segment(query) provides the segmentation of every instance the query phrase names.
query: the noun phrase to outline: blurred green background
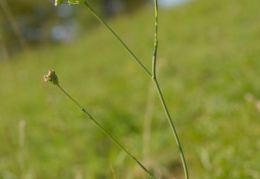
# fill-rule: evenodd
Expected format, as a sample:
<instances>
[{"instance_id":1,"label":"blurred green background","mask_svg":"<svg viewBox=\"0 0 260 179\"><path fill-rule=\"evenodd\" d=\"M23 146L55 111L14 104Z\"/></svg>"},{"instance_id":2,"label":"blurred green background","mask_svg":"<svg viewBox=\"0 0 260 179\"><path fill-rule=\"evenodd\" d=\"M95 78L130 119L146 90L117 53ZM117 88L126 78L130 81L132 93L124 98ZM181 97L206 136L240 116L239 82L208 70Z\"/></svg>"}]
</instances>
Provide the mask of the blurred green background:
<instances>
[{"instance_id":1,"label":"blurred green background","mask_svg":"<svg viewBox=\"0 0 260 179\"><path fill-rule=\"evenodd\" d=\"M1 25L0 34L0 41L2 45L4 44L9 54L15 54L20 52L20 50L24 50L29 46L39 47L53 43L67 42L68 43L74 41L79 37L78 33L86 32L89 27L92 27L97 24L97 21L93 20L85 7L79 5L78 7L62 4L56 7L54 5L54 0L44 0L40 1L30 0L0 0L0 27ZM149 0L93 0L89 2L103 17L108 18L112 17L120 13L130 13L140 8L144 3L148 3ZM5 55L1 49L0 54L0 58Z\"/></svg>"},{"instance_id":2,"label":"blurred green background","mask_svg":"<svg viewBox=\"0 0 260 179\"><path fill-rule=\"evenodd\" d=\"M1 26L2 39L1 44L0 79L0 178L7 179L44 179L48 178L77 179L97 179L114 178L114 173L118 179L140 179L147 178L142 169L111 141L63 94L55 86L43 82L43 76L50 69L55 69L62 87L72 96L117 139L160 179L184 178L179 153L159 100L148 77L139 67L132 58L103 26L97 23L84 6L80 5L73 8L75 22L81 22L72 40L53 41L49 36L38 42L27 41L24 49L18 40L14 46L6 47L9 43L6 26ZM216 0L199 0L170 8L159 8L159 20L158 79L180 138L189 169L190 178L199 179L217 178L260 179L260 66L260 14L258 1ZM132 6L136 11L124 9L116 14L108 16L107 21L145 65L150 70L153 49L154 19L153 5L149 4ZM51 13L43 19L56 19L52 27L61 22L57 14ZM23 5L23 1L7 1L17 8ZM98 2L90 1L99 12L104 12ZM56 9L48 2L45 9ZM1 23L8 18L1 14ZM52 28L46 28L46 33L51 32ZM16 23L20 22L16 17Z\"/></svg>"}]
</instances>

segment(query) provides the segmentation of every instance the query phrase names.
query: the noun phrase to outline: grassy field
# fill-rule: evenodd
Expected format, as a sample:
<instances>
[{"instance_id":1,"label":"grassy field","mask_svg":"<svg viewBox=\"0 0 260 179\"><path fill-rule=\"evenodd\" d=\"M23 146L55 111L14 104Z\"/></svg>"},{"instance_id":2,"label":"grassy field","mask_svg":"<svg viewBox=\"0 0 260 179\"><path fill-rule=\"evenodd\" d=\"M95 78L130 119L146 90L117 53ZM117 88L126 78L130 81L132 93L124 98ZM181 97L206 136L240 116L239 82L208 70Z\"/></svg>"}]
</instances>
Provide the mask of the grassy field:
<instances>
[{"instance_id":1,"label":"grassy field","mask_svg":"<svg viewBox=\"0 0 260 179\"><path fill-rule=\"evenodd\" d=\"M73 43L29 50L30 52L22 54L0 64L0 178L7 179L84 179L98 179L113 178L113 172L118 179L142 179L147 177L142 170L121 150L112 142L63 94L54 86L43 82L43 75L54 68L59 77L60 85L65 89L129 150L149 168L159 179L184 178L177 147L160 103L148 77L106 29L100 25L82 35L80 39ZM171 10L159 10L159 42L158 61L160 68L158 79L180 138L189 168L190 178L197 179L219 178L224 179L260 179L260 173L260 55L260 13L258 0L244 1L231 0L227 1L209 0L199 0ZM123 15L108 22L150 70L153 47L154 20L152 7L148 7L130 16Z\"/></svg>"}]
</instances>

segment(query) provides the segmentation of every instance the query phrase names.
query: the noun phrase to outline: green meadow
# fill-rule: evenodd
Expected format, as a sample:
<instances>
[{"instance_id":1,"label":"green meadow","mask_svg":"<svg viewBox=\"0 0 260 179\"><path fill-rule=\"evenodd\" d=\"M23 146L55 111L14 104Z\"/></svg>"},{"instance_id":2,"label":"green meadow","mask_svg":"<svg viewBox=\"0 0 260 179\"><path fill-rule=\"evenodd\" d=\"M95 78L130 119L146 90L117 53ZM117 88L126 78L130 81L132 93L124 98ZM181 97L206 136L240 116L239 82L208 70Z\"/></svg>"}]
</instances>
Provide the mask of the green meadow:
<instances>
[{"instance_id":1,"label":"green meadow","mask_svg":"<svg viewBox=\"0 0 260 179\"><path fill-rule=\"evenodd\" d=\"M90 29L86 29L75 42L38 48L33 48L6 61L2 60L0 66L0 178L5 179L124 179L143 179L147 177L143 170L114 143L75 105L56 86L43 82L43 75L48 73L48 69L54 69L59 78L60 85L74 98L124 146L152 172L160 179L184 178L179 152L158 97L150 79L112 35L101 24ZM159 9L158 79L181 142L187 162L190 178L195 179L260 179L260 20L259 1L217 0L199 0L173 9ZM148 6L131 15L120 15L107 22L150 71L153 48L154 26L154 14L152 6Z\"/></svg>"}]
</instances>

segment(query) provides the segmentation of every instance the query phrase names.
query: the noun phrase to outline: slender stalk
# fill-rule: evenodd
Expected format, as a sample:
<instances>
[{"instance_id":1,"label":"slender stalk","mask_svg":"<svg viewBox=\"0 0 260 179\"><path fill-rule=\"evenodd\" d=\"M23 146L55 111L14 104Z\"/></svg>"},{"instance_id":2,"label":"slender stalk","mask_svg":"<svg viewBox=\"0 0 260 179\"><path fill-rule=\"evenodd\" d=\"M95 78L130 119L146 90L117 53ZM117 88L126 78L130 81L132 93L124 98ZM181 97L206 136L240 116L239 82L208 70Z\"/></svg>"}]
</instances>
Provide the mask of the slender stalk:
<instances>
[{"instance_id":1,"label":"slender stalk","mask_svg":"<svg viewBox=\"0 0 260 179\"><path fill-rule=\"evenodd\" d=\"M153 57L152 62L152 79L155 80L156 80L156 62L157 56L158 40L158 4L157 0L154 0L155 14L155 30L154 45Z\"/></svg>"},{"instance_id":2,"label":"slender stalk","mask_svg":"<svg viewBox=\"0 0 260 179\"><path fill-rule=\"evenodd\" d=\"M187 179L189 178L188 171L186 163L184 154L182 149L181 144L179 140L177 132L175 128L172 120L168 110L159 85L157 80L156 73L156 61L157 57L158 39L158 1L156 0L154 0L155 14L155 30L154 45L154 49L152 61L152 80L154 83L160 99L166 115L169 123L171 127L173 133L179 150L182 162L185 175L185 178Z\"/></svg>"},{"instance_id":3,"label":"slender stalk","mask_svg":"<svg viewBox=\"0 0 260 179\"><path fill-rule=\"evenodd\" d=\"M166 115L169 123L173 132L175 138L180 154L183 166L185 177L187 179L189 179L187 164L186 163L184 154L182 149L181 144L179 140L177 132L175 128L172 120L168 110L165 102L161 91L157 80L153 80L153 81L155 85L160 99Z\"/></svg>"},{"instance_id":4,"label":"slender stalk","mask_svg":"<svg viewBox=\"0 0 260 179\"><path fill-rule=\"evenodd\" d=\"M112 136L93 118L82 106L67 93L58 83L57 85L62 92L66 94L66 96L68 96L79 108L80 106L80 108L91 120L111 139L123 150L140 166L147 174L149 177L150 178L155 179L155 178L141 163L129 152Z\"/></svg>"},{"instance_id":5,"label":"slender stalk","mask_svg":"<svg viewBox=\"0 0 260 179\"><path fill-rule=\"evenodd\" d=\"M168 111L167 106L165 102L159 85L157 80L156 71L156 61L157 57L158 41L158 1L154 0L155 8L155 32L154 47L152 63L152 74L148 71L140 61L134 54L127 46L118 36L102 19L90 6L86 1L85 4L95 17L111 32L128 51L134 58L136 61L151 78L154 83L160 99L167 118L173 132L180 154L184 170L185 176L186 179L189 179L188 171L184 155L178 136L172 120Z\"/></svg>"},{"instance_id":6,"label":"slender stalk","mask_svg":"<svg viewBox=\"0 0 260 179\"><path fill-rule=\"evenodd\" d=\"M135 60L146 73L150 76L151 76L151 74L147 69L141 62L128 47L119 37L110 27L109 25L108 27L108 24L102 20L102 19L94 10L87 2L84 2L84 3L94 16L109 30L124 47L131 55L132 56L133 56Z\"/></svg>"}]
</instances>

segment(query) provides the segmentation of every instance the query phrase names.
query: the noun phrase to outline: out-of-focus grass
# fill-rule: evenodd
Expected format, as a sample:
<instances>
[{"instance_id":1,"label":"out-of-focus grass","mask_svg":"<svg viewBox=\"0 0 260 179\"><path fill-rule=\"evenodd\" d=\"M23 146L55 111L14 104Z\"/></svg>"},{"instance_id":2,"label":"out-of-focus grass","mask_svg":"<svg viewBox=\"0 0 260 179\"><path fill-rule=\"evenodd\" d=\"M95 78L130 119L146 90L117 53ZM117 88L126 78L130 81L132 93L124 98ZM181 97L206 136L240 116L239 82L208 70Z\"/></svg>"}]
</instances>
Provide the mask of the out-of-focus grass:
<instances>
[{"instance_id":1,"label":"out-of-focus grass","mask_svg":"<svg viewBox=\"0 0 260 179\"><path fill-rule=\"evenodd\" d=\"M44 83L42 78L48 69L55 69L62 86L139 159L152 169L159 178L170 178L183 176L178 150L158 99L155 94L151 131L150 154L143 155L143 139L144 119L148 97L149 79L113 37L101 26L83 35L79 41L70 44L35 50L31 53L18 56L8 62L2 62L0 68L0 106L0 178L37 178L41 179L52 178L114 178L109 165L112 165L118 178L146 178L142 170L113 143L71 102L54 86ZM159 80L185 152L191 178L260 178L260 112L260 84L259 80L260 72L260 25L259 21L260 13L257 0L245 1L212 1L200 0L173 10L160 10L158 63L161 63ZM109 23L143 62L146 66L150 66L153 47L153 8L149 7L129 17L118 17ZM22 137L24 131L18 126L21 121L25 122L24 141Z\"/></svg>"}]
</instances>

